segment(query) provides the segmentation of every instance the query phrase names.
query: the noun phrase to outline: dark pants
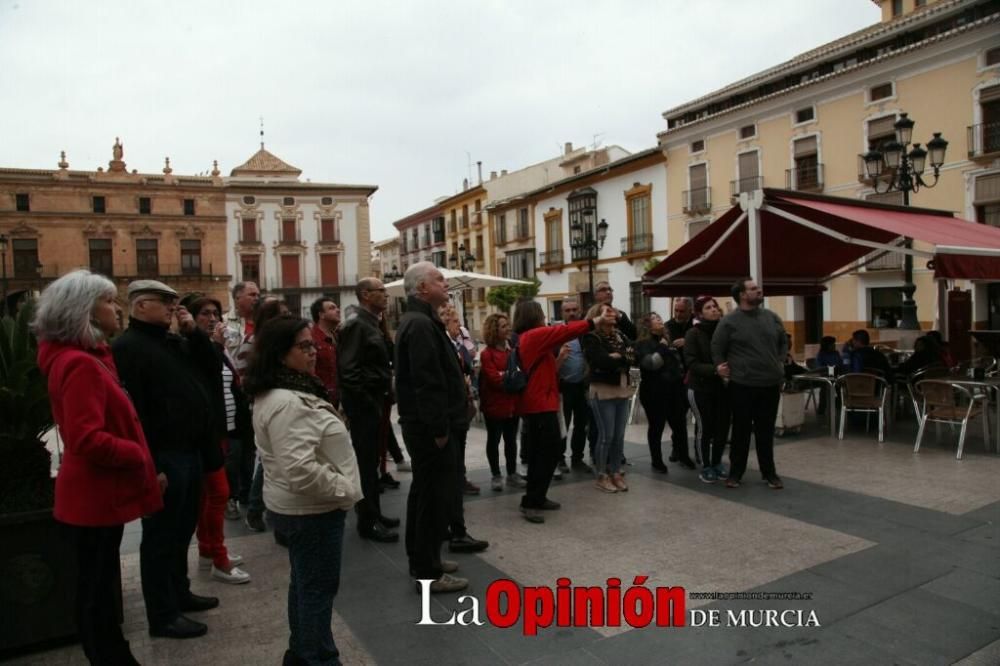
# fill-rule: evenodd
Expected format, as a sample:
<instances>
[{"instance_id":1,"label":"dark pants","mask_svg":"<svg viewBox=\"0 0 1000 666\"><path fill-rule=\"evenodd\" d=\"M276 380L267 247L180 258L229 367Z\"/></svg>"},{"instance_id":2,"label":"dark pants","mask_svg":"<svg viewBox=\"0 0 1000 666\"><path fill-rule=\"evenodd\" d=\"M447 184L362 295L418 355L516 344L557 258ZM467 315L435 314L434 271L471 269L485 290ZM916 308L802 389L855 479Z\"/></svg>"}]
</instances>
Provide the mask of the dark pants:
<instances>
[{"instance_id":1,"label":"dark pants","mask_svg":"<svg viewBox=\"0 0 1000 666\"><path fill-rule=\"evenodd\" d=\"M202 466L200 455L195 452L164 451L157 454L158 469L167 476L167 487L163 497L164 509L142 520L143 533L140 549L140 566L142 587L149 628L159 628L172 621L180 614L179 605L190 593L190 581L187 574L188 549L198 521L202 483Z\"/></svg>"},{"instance_id":2,"label":"dark pants","mask_svg":"<svg viewBox=\"0 0 1000 666\"><path fill-rule=\"evenodd\" d=\"M521 506L525 508L540 508L544 504L550 483L559 458L560 431L556 412L543 412L524 416L528 453L528 468L526 492L521 501Z\"/></svg>"},{"instance_id":3,"label":"dark pants","mask_svg":"<svg viewBox=\"0 0 1000 666\"><path fill-rule=\"evenodd\" d=\"M487 433L486 452L492 476L501 476L499 460L499 445L502 436L504 444L504 454L507 476L511 475L517 472L517 439L518 417L515 416L507 419L495 419L485 416L485 422Z\"/></svg>"},{"instance_id":4,"label":"dark pants","mask_svg":"<svg viewBox=\"0 0 1000 666\"><path fill-rule=\"evenodd\" d=\"M333 602L339 588L346 511L335 510L326 513L303 515L289 515L270 512L276 529L287 537L290 568L290 580L288 594L289 650L301 663L313 665L340 665L339 652L335 644L331 629Z\"/></svg>"},{"instance_id":5,"label":"dark pants","mask_svg":"<svg viewBox=\"0 0 1000 666\"><path fill-rule=\"evenodd\" d=\"M716 393L712 392L693 391L694 398L701 430L700 437L700 443L703 466L708 467L718 467L722 462L723 453L728 439L731 417L728 393L724 391Z\"/></svg>"},{"instance_id":6,"label":"dark pants","mask_svg":"<svg viewBox=\"0 0 1000 666\"><path fill-rule=\"evenodd\" d=\"M381 514L378 479L378 441L383 405L377 402L344 390L341 397L350 426L351 441L356 455L364 498L356 504L355 508L358 514L358 530L370 529Z\"/></svg>"},{"instance_id":7,"label":"dark pants","mask_svg":"<svg viewBox=\"0 0 1000 666\"><path fill-rule=\"evenodd\" d=\"M128 642L124 639L119 623L118 613L120 589L120 556L119 551L124 526L90 527L63 525L63 532L75 552L78 569L76 600L76 618L78 635L85 654L91 664L112 666L137 663L131 655Z\"/></svg>"},{"instance_id":8,"label":"dark pants","mask_svg":"<svg viewBox=\"0 0 1000 666\"><path fill-rule=\"evenodd\" d=\"M235 436L235 431L228 436L228 450L225 464L226 474L229 486L229 499L235 499L245 506L248 502L253 479L255 448L253 439L244 440Z\"/></svg>"},{"instance_id":9,"label":"dark pants","mask_svg":"<svg viewBox=\"0 0 1000 666\"><path fill-rule=\"evenodd\" d=\"M452 431L451 440L448 445L454 450L455 457L454 492L450 512L449 531L451 538L459 538L466 535L466 527L464 519L464 491L466 480L465 453L468 433L467 429Z\"/></svg>"},{"instance_id":10,"label":"dark pants","mask_svg":"<svg viewBox=\"0 0 1000 666\"><path fill-rule=\"evenodd\" d=\"M567 436L562 439L561 446L561 458L565 458L567 439L570 439L571 461L582 461L584 454L584 446L587 440L587 430L591 417L587 396L588 387L586 383L572 383L560 382L560 389L562 400L562 406ZM571 439L569 434L571 423L573 427Z\"/></svg>"},{"instance_id":11,"label":"dark pants","mask_svg":"<svg viewBox=\"0 0 1000 666\"><path fill-rule=\"evenodd\" d=\"M671 431L672 457L682 461L691 461L688 443L687 418L689 405L687 397L687 387L680 381L669 383L664 395L661 399L665 404L666 419Z\"/></svg>"},{"instance_id":12,"label":"dark pants","mask_svg":"<svg viewBox=\"0 0 1000 666\"><path fill-rule=\"evenodd\" d=\"M448 526L452 509L456 474L455 463L456 459L455 442L450 439L444 447L437 446L432 436L422 425L402 425L403 440L411 459L412 477L407 503L405 542L411 572L417 579L438 579L442 574L440 552L442 542L448 538Z\"/></svg>"},{"instance_id":13,"label":"dark pants","mask_svg":"<svg viewBox=\"0 0 1000 666\"><path fill-rule=\"evenodd\" d=\"M730 382L728 390L732 412L733 432L730 455L730 479L740 480L745 472L749 453L750 436L753 432L760 471L765 479L776 474L773 452L774 430L780 396L780 386L760 387L753 387Z\"/></svg>"},{"instance_id":14,"label":"dark pants","mask_svg":"<svg viewBox=\"0 0 1000 666\"><path fill-rule=\"evenodd\" d=\"M662 437L667 421L667 407L664 396L651 390L640 390L639 399L645 413L648 425L647 430L647 441L652 464L663 464L663 460L661 443Z\"/></svg>"},{"instance_id":15,"label":"dark pants","mask_svg":"<svg viewBox=\"0 0 1000 666\"><path fill-rule=\"evenodd\" d=\"M247 502L247 514L253 514L262 515L265 509L263 498L263 489L264 473L261 461L258 459L254 468L250 490Z\"/></svg>"}]
</instances>

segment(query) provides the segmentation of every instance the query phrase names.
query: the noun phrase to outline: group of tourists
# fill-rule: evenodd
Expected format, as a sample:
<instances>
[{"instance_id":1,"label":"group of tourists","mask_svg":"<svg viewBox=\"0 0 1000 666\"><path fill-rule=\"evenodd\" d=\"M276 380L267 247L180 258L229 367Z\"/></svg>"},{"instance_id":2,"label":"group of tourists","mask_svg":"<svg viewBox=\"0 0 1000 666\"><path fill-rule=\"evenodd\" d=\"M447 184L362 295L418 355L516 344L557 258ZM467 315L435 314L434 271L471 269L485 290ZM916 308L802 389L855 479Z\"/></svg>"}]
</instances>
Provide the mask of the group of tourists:
<instances>
[{"instance_id":1,"label":"group of tourists","mask_svg":"<svg viewBox=\"0 0 1000 666\"><path fill-rule=\"evenodd\" d=\"M750 436L753 432L762 475L771 488L782 488L772 455L773 431L787 342L780 318L762 307L762 293L750 277L732 287L737 309L724 317L715 298L676 299L671 320L648 314L637 326L614 304L611 285L598 283L593 307L582 316L578 301L563 301L562 322L549 326L538 302L517 302L512 317L494 313L483 324L484 349L479 353L449 301L447 280L433 264L424 261L408 268L403 279L407 307L393 338L387 330L387 288L375 277L358 281L354 312L342 312L334 299L320 298L310 306L311 321L289 313L286 304L247 281L232 288L233 308L225 314L219 301L196 293L184 297L155 279L128 285L128 328L122 333L116 286L106 278L80 269L48 285L37 305L34 328L65 455L57 477L55 514L75 548L82 572L76 610L84 651L92 663L136 664L112 611L124 523L142 519L140 565L149 634L162 638L195 638L209 628L189 615L218 606L219 598L193 593L188 572L187 547L197 534L200 566L219 582L242 585L252 579L240 556L227 551L223 520L241 518L252 531L266 531L265 510L277 541L289 549L289 640L284 663L338 663L330 625L348 513L353 507L360 538L383 543L398 542L401 519L383 514L379 493L400 486L385 467L390 456L399 471L411 471L404 538L411 576L435 593L459 591L469 585L442 551L479 552L490 544L468 534L462 496L481 491L465 475L467 432L478 409L485 419L492 490L523 489L520 508L525 520L538 524L561 505L549 496L551 481L571 472L593 475L597 488L609 494L628 491L623 437L635 388L648 418L648 443L653 471L667 473L659 441L669 424L672 446L668 461L693 470L701 463L701 480L739 487L746 468ZM389 418L395 404L409 463L405 460ZM696 417L694 461L688 451L688 408ZM721 462L732 421L730 468Z\"/></svg>"}]
</instances>

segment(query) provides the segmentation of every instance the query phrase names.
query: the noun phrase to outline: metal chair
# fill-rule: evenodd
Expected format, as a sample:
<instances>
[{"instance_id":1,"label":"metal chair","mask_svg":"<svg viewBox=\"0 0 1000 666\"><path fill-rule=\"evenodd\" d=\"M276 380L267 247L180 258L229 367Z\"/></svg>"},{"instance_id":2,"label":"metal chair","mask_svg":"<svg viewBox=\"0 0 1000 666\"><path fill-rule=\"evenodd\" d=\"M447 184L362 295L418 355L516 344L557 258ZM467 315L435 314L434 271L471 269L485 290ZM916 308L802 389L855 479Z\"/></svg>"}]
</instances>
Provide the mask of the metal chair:
<instances>
[{"instance_id":1,"label":"metal chair","mask_svg":"<svg viewBox=\"0 0 1000 666\"><path fill-rule=\"evenodd\" d=\"M988 449L990 443L988 414L983 404L987 401L987 394L975 394L966 387L941 379L920 380L916 386L916 391L920 398L922 410L918 415L920 422L914 452L918 452L928 421L961 426L959 437L956 459L961 459L969 420L982 414L984 441Z\"/></svg>"},{"instance_id":2,"label":"metal chair","mask_svg":"<svg viewBox=\"0 0 1000 666\"><path fill-rule=\"evenodd\" d=\"M915 416L919 419L920 409L917 396L915 390L915 385L920 381L928 379L936 379L947 377L950 373L949 369L943 364L934 363L918 370L912 373L905 381L905 387L911 401Z\"/></svg>"},{"instance_id":3,"label":"metal chair","mask_svg":"<svg viewBox=\"0 0 1000 666\"><path fill-rule=\"evenodd\" d=\"M871 414L878 413L878 439L880 443L884 441L885 423L885 406L888 393L888 384L884 378L869 373L848 373L838 378L836 385L841 401L839 432L838 439L843 439L847 411Z\"/></svg>"}]
</instances>

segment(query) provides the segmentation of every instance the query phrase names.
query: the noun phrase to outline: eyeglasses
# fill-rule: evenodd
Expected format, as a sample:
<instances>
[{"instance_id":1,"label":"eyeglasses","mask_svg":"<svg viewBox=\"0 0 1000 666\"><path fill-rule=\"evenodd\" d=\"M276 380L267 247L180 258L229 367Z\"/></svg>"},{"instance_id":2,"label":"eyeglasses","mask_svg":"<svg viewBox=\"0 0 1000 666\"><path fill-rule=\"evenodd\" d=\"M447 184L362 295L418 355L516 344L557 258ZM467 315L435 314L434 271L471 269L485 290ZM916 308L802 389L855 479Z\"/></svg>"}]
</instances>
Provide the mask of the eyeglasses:
<instances>
[{"instance_id":1,"label":"eyeglasses","mask_svg":"<svg viewBox=\"0 0 1000 666\"><path fill-rule=\"evenodd\" d=\"M318 350L316 345L313 341L308 340L293 344L293 346L303 352L308 353L314 353Z\"/></svg>"}]
</instances>

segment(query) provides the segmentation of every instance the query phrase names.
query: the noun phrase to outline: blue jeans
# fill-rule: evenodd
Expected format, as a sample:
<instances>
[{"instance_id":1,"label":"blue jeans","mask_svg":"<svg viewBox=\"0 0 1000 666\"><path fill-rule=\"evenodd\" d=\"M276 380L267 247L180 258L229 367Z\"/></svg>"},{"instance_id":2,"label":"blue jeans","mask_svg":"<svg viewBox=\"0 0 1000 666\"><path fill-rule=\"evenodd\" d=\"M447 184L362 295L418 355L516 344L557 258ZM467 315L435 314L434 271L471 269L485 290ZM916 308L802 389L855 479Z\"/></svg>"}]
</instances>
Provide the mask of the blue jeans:
<instances>
[{"instance_id":1,"label":"blue jeans","mask_svg":"<svg viewBox=\"0 0 1000 666\"><path fill-rule=\"evenodd\" d=\"M597 426L598 435L595 453L595 471L599 474L603 473L614 474L620 472L624 443L624 435L628 417L630 399L624 398L601 400L591 398L590 402L592 413Z\"/></svg>"},{"instance_id":2,"label":"blue jeans","mask_svg":"<svg viewBox=\"0 0 1000 666\"><path fill-rule=\"evenodd\" d=\"M329 666L341 664L331 629L333 604L339 585L346 511L335 510L326 513L306 515L292 515L271 513L276 529L284 534L288 541L288 549L291 572L288 595L289 651L304 664Z\"/></svg>"}]
</instances>

